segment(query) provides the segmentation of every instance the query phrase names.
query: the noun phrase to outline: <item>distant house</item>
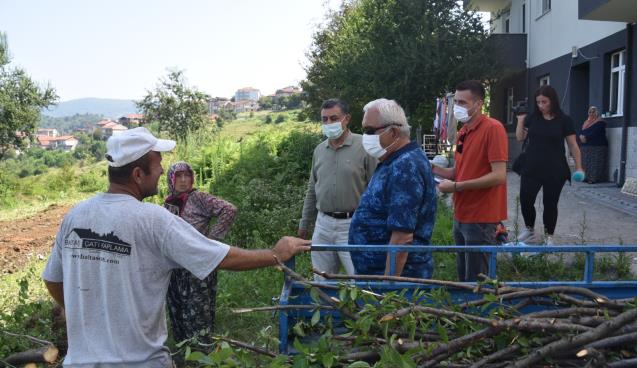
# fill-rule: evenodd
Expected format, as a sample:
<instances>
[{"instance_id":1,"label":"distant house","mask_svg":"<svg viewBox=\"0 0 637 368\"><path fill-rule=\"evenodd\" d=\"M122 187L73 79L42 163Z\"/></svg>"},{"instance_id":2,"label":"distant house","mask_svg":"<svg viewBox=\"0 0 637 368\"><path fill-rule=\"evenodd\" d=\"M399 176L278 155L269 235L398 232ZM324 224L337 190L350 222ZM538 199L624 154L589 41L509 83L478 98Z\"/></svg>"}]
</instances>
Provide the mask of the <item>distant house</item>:
<instances>
[{"instance_id":1,"label":"distant house","mask_svg":"<svg viewBox=\"0 0 637 368\"><path fill-rule=\"evenodd\" d=\"M99 129L103 131L105 125L107 125L113 123L117 123L112 120L108 119L104 119L99 121L93 126L93 131Z\"/></svg>"},{"instance_id":2,"label":"distant house","mask_svg":"<svg viewBox=\"0 0 637 368\"><path fill-rule=\"evenodd\" d=\"M234 102L234 112L238 113L243 112L253 112L258 110L259 109L259 105L257 101L249 100L240 100L242 101L238 101Z\"/></svg>"},{"instance_id":3,"label":"distant house","mask_svg":"<svg viewBox=\"0 0 637 368\"><path fill-rule=\"evenodd\" d=\"M40 136L55 137L59 136L59 132L54 128L41 128L37 129L37 135Z\"/></svg>"},{"instance_id":4,"label":"distant house","mask_svg":"<svg viewBox=\"0 0 637 368\"><path fill-rule=\"evenodd\" d=\"M127 115L122 117L118 119L119 124L120 124L130 129L131 128L139 127L139 126L143 125L144 121L144 115L142 114L129 114Z\"/></svg>"},{"instance_id":5,"label":"distant house","mask_svg":"<svg viewBox=\"0 0 637 368\"><path fill-rule=\"evenodd\" d=\"M240 89L235 92L235 102L241 101L245 100L258 101L261 96L260 90L250 87L246 87Z\"/></svg>"},{"instance_id":6,"label":"distant house","mask_svg":"<svg viewBox=\"0 0 637 368\"><path fill-rule=\"evenodd\" d=\"M298 87L293 86L289 86L276 90L274 97L278 98L290 96L294 94L301 93L301 89Z\"/></svg>"},{"instance_id":7,"label":"distant house","mask_svg":"<svg viewBox=\"0 0 637 368\"><path fill-rule=\"evenodd\" d=\"M40 148L52 150L55 149L66 151L74 151L80 141L71 135L59 136L37 135L36 138L38 145Z\"/></svg>"},{"instance_id":8,"label":"distant house","mask_svg":"<svg viewBox=\"0 0 637 368\"><path fill-rule=\"evenodd\" d=\"M112 121L108 123L101 126L102 132L102 136L105 140L106 139L114 135L115 135L119 134L128 129L127 127L121 124Z\"/></svg>"},{"instance_id":9,"label":"distant house","mask_svg":"<svg viewBox=\"0 0 637 368\"><path fill-rule=\"evenodd\" d=\"M226 109L227 105L231 101L227 98L219 97L213 97L215 98L211 98L208 102L208 109L209 113L213 114Z\"/></svg>"}]
</instances>

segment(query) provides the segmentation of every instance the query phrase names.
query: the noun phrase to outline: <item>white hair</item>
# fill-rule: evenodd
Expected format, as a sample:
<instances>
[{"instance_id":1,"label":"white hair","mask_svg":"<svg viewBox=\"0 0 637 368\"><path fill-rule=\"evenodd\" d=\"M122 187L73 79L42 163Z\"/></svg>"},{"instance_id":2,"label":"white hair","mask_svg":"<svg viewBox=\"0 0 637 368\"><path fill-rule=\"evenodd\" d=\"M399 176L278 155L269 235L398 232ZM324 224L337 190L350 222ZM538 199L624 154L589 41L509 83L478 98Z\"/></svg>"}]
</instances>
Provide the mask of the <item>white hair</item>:
<instances>
[{"instance_id":1,"label":"white hair","mask_svg":"<svg viewBox=\"0 0 637 368\"><path fill-rule=\"evenodd\" d=\"M383 124L394 124L399 126L401 135L408 137L410 136L410 132L411 126L409 126L403 109L396 101L383 98L374 100L366 104L363 109L365 113L371 109L377 109L380 115L380 119Z\"/></svg>"}]
</instances>

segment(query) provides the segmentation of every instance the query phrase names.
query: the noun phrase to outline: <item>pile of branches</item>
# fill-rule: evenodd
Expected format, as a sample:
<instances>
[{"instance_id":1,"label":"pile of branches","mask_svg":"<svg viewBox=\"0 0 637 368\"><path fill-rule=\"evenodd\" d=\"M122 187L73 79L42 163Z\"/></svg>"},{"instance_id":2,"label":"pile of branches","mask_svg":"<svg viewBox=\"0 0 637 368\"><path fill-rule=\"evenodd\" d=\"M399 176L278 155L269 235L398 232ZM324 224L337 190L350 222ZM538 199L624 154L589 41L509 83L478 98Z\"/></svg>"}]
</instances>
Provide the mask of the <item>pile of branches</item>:
<instances>
[{"instance_id":1,"label":"pile of branches","mask_svg":"<svg viewBox=\"0 0 637 368\"><path fill-rule=\"evenodd\" d=\"M280 267L290 278L308 287L312 304L239 309L234 312L243 313L276 309L309 310L312 317L299 320L292 330L296 354L286 360L291 366L358 367L379 366L424 367L637 367L637 311L635 300L612 300L585 288L561 286L534 289L511 287L485 276L475 286L455 282L387 276L337 275L313 271L330 280L343 280L337 285L310 281L280 263ZM351 280L408 282L439 287L381 294L355 287ZM225 338L229 344L274 358L276 353ZM478 298L460 303L451 298L449 290L465 290Z\"/></svg>"}]
</instances>

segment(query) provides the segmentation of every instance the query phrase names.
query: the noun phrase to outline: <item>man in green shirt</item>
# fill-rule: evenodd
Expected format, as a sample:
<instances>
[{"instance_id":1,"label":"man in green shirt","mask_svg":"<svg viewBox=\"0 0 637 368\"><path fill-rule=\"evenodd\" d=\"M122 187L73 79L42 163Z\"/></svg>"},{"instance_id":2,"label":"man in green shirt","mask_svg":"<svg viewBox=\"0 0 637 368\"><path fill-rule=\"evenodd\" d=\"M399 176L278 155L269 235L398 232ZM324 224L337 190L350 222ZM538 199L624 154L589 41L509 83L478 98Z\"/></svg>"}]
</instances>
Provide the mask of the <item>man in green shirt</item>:
<instances>
[{"instance_id":1,"label":"man in green shirt","mask_svg":"<svg viewBox=\"0 0 637 368\"><path fill-rule=\"evenodd\" d=\"M368 155L362 145L362 136L349 131L348 126L351 118L348 105L339 99L329 99L324 102L321 109L322 126L323 132L327 139L318 145L313 152L311 172L298 231L299 237L306 239L310 222L316 220L312 240L312 244L348 244L348 235L351 219L358 205L360 198L373 174L377 163L376 159ZM330 273L338 273L340 263L348 274L354 274L354 269L349 252L313 251L311 255L313 268ZM316 279L322 279L319 275Z\"/></svg>"}]
</instances>

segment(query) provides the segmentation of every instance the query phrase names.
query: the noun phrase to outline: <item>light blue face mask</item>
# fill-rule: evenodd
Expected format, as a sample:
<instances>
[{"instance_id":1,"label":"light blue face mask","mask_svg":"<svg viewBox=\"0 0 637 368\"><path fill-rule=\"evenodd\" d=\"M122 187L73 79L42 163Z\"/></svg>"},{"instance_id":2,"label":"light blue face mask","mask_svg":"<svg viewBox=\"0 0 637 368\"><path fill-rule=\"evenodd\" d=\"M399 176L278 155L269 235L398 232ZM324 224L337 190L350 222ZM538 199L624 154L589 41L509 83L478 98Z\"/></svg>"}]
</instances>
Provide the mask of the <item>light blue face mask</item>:
<instances>
[{"instance_id":1,"label":"light blue face mask","mask_svg":"<svg viewBox=\"0 0 637 368\"><path fill-rule=\"evenodd\" d=\"M343 130L341 122L333 122L335 123L323 124L322 125L322 129L325 136L329 139L336 139L340 137L343 133Z\"/></svg>"}]
</instances>

